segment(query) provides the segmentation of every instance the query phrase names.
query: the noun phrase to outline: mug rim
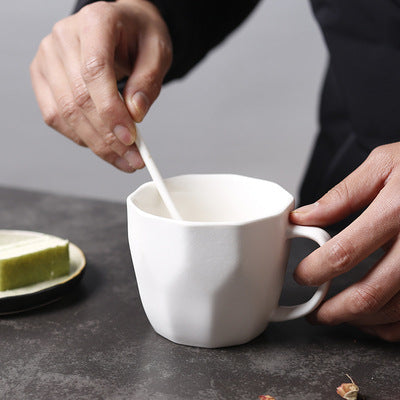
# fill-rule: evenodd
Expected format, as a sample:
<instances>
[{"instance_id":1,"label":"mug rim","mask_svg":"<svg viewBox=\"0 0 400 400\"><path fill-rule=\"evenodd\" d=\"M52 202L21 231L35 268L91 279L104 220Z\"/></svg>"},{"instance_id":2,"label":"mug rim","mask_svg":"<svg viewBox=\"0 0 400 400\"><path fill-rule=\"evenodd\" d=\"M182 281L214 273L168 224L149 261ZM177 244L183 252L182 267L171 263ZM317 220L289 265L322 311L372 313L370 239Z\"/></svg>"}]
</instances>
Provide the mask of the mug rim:
<instances>
[{"instance_id":1,"label":"mug rim","mask_svg":"<svg viewBox=\"0 0 400 400\"><path fill-rule=\"evenodd\" d=\"M211 176L218 177L227 177L254 180L271 184L288 195L291 198L287 205L278 212L273 213L260 217L250 218L238 221L202 221L180 220L153 214L144 210L134 203L133 198L138 194L150 186L154 187L154 181L148 181L142 184L136 189L128 195L126 199L127 207L135 209L136 212L143 217L156 220L165 221L175 224L185 226L202 226L206 227L215 226L242 226L270 219L284 214L288 210L293 209L295 200L293 195L277 183L269 180L230 173L196 173L194 174L185 174L169 177L164 179L165 182L171 181L177 179L182 179L190 177L207 177Z\"/></svg>"}]
</instances>

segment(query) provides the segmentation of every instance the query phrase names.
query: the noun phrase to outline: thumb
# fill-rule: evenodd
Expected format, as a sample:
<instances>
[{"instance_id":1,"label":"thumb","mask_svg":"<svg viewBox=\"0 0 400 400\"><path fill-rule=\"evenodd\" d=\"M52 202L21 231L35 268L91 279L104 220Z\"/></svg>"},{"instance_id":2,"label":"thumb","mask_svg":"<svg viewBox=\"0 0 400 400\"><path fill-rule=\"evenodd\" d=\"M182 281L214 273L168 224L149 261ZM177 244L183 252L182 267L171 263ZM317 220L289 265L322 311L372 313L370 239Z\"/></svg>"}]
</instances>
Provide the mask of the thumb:
<instances>
[{"instance_id":1,"label":"thumb","mask_svg":"<svg viewBox=\"0 0 400 400\"><path fill-rule=\"evenodd\" d=\"M149 32L144 35L139 42L138 53L132 73L126 84L124 92L124 97L128 108L135 122L141 122L147 113L152 104L159 95L164 77L170 66L172 59L172 50L171 45L163 40L158 33L153 33Z\"/></svg>"},{"instance_id":2,"label":"thumb","mask_svg":"<svg viewBox=\"0 0 400 400\"><path fill-rule=\"evenodd\" d=\"M387 174L381 172L386 169L382 164L381 160L372 152L365 162L342 181L330 190L316 202L299 208L293 211L290 215L290 221L295 224L325 226L330 225L339 221L351 214L369 205L378 194L385 184L389 169L387 168Z\"/></svg>"}]
</instances>

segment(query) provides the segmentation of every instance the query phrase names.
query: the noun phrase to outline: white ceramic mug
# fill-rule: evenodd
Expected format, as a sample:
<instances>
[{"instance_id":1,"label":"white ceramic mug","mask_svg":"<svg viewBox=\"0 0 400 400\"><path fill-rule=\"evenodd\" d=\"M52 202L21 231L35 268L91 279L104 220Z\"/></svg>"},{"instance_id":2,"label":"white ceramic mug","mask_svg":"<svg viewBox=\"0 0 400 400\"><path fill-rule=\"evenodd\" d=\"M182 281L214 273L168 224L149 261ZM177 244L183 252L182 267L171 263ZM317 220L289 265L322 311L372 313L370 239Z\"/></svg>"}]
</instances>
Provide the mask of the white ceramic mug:
<instances>
[{"instance_id":1,"label":"white ceramic mug","mask_svg":"<svg viewBox=\"0 0 400 400\"><path fill-rule=\"evenodd\" d=\"M295 237L307 237L322 245L331 237L321 228L289 225L289 213L294 207L294 198L277 184L267 181L235 175L216 175L186 175L165 179L166 185L184 221L171 219L153 183L149 182L141 186L127 198L129 244L141 299L146 315L156 332L174 342L182 344L209 348L236 345L250 341L264 331L269 321L281 321L302 317L316 308L324 298L329 288L329 283L322 284L308 302L291 307L281 307L278 303L284 280L289 248L289 239Z\"/></svg>"}]
</instances>

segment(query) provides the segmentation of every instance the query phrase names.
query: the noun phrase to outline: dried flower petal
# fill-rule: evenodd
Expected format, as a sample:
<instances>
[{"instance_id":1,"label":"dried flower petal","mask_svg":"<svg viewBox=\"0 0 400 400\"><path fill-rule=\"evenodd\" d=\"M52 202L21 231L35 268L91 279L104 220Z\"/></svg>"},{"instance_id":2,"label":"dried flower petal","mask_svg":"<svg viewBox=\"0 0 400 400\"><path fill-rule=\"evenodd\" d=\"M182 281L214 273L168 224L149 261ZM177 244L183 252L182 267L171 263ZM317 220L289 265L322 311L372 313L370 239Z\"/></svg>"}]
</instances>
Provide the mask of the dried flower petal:
<instances>
[{"instance_id":1,"label":"dried flower petal","mask_svg":"<svg viewBox=\"0 0 400 400\"><path fill-rule=\"evenodd\" d=\"M269 395L260 395L259 398L259 400L276 400L275 398Z\"/></svg>"},{"instance_id":2,"label":"dried flower petal","mask_svg":"<svg viewBox=\"0 0 400 400\"><path fill-rule=\"evenodd\" d=\"M347 400L357 400L358 395L359 391L359 387L355 384L352 378L348 375L347 374L348 377L351 381L351 383L344 383L340 386L337 389L337 394L341 396L343 398Z\"/></svg>"}]
</instances>

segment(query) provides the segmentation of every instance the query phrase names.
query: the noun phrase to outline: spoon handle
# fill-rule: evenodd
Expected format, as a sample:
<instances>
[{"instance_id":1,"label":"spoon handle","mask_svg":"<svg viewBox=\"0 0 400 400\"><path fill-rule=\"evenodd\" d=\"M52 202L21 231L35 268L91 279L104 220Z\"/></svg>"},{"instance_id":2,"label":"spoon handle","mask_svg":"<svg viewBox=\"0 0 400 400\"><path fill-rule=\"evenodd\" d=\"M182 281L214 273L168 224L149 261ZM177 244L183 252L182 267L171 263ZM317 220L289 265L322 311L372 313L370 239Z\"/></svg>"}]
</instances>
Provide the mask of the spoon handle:
<instances>
[{"instance_id":1,"label":"spoon handle","mask_svg":"<svg viewBox=\"0 0 400 400\"><path fill-rule=\"evenodd\" d=\"M174 203L172 200L167 188L161 175L151 155L140 134L136 126L137 131L136 134L136 140L135 142L140 153L152 179L168 211L173 219L181 220L183 219L176 208Z\"/></svg>"}]
</instances>

